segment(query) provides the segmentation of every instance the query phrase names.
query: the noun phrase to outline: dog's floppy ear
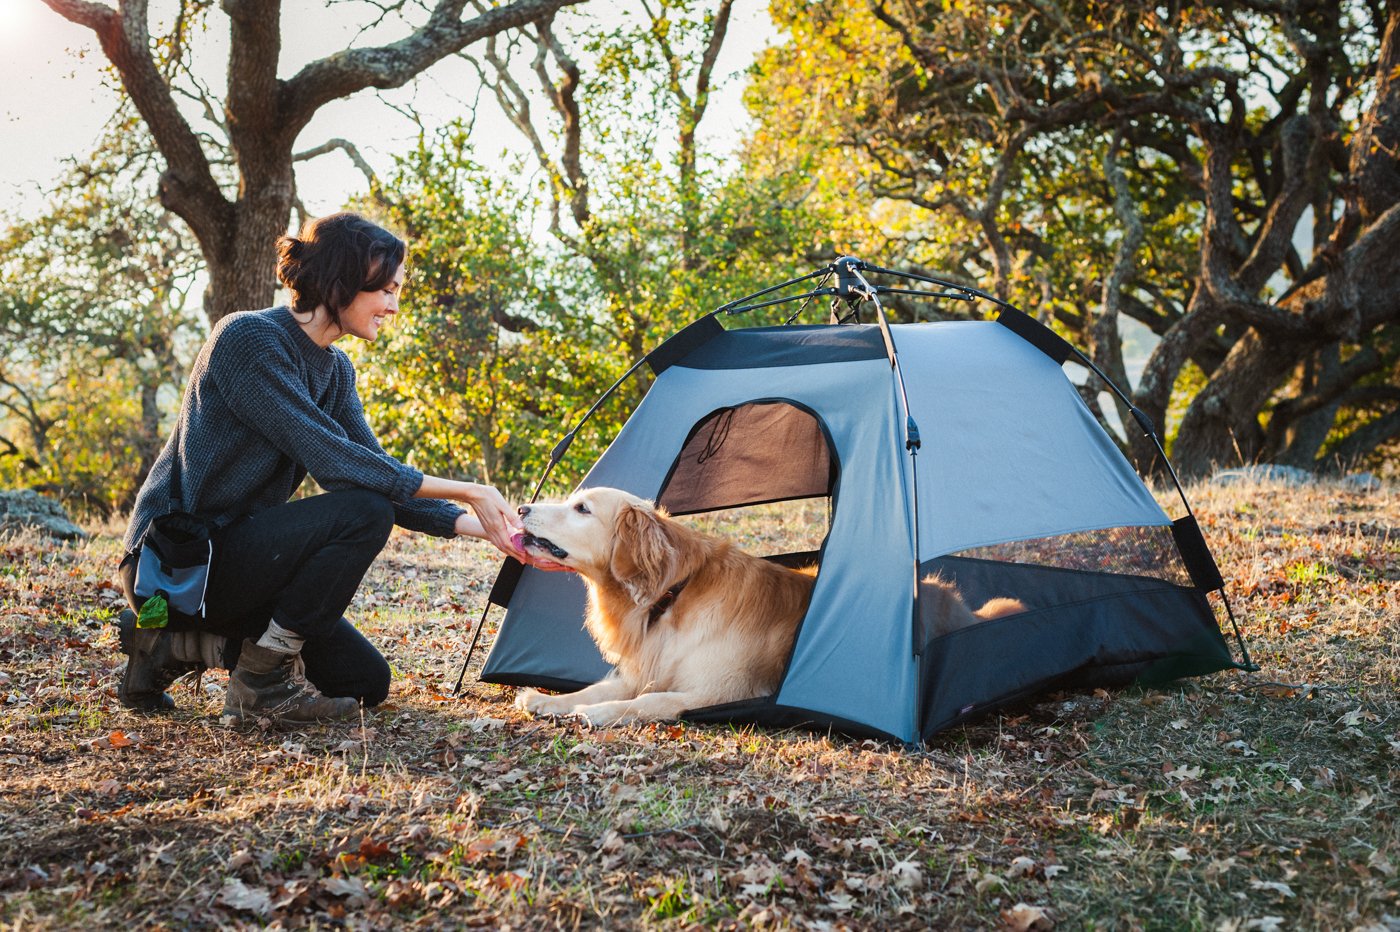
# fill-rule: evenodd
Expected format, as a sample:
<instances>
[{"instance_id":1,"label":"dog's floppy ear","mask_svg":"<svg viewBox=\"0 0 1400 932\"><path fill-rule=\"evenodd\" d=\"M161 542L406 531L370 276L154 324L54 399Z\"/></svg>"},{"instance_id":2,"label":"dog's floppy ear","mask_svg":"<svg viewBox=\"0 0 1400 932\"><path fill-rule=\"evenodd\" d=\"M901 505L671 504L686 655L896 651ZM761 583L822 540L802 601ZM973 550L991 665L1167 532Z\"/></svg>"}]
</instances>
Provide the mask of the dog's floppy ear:
<instances>
[{"instance_id":1,"label":"dog's floppy ear","mask_svg":"<svg viewBox=\"0 0 1400 932\"><path fill-rule=\"evenodd\" d=\"M665 592L678 555L662 519L646 505L627 504L619 511L615 520L614 539L610 568L612 575L627 591L637 605L642 606L654 604Z\"/></svg>"}]
</instances>

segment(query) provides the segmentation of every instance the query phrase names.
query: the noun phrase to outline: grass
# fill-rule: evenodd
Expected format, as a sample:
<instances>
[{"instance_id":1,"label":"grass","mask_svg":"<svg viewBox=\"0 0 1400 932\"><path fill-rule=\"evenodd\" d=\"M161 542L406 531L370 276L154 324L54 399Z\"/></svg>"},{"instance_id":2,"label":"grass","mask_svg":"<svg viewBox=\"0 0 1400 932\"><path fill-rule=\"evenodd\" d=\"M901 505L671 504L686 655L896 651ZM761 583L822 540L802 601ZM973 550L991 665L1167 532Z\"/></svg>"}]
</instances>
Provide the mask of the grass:
<instances>
[{"instance_id":1,"label":"grass","mask_svg":"<svg viewBox=\"0 0 1400 932\"><path fill-rule=\"evenodd\" d=\"M174 715L143 718L120 709L114 695L123 661L110 622L121 601L108 579L117 557L117 527L100 527L77 547L23 537L0 541L0 928L448 927L1045 928L1151 930L1400 929L1400 840L1395 789L1400 768L1400 505L1393 490L1265 486L1192 489L1193 504L1219 559L1259 673L1221 673L1164 688L1046 694L910 748L819 733L680 724L589 731L571 723L532 721L513 711L511 689L469 682L462 699L447 696L496 567L485 547L397 534L364 585L351 615L390 658L397 676L389 702L354 725L247 734L218 727L224 674L178 684ZM787 537L785 516L758 523L716 522L762 550Z\"/></svg>"}]
</instances>

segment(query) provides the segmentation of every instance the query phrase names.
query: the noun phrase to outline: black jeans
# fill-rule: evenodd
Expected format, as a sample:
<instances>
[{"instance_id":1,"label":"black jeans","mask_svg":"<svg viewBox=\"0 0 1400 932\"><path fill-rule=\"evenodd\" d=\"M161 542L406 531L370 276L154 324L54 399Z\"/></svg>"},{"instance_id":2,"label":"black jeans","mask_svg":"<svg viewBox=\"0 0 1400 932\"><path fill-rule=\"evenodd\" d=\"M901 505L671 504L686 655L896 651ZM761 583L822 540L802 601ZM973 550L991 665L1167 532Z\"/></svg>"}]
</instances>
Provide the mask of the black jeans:
<instances>
[{"instance_id":1,"label":"black jeans","mask_svg":"<svg viewBox=\"0 0 1400 932\"><path fill-rule=\"evenodd\" d=\"M230 639L223 656L229 670L236 666L243 638L260 638L270 619L307 639L301 653L308 680L329 697L354 697L372 706L386 699L391 676L389 665L376 648L343 617L369 567L386 543L395 518L392 505L383 495L365 490L344 490L298 499L237 521L214 535L215 557L206 594L206 618L198 627L225 635ZM119 572L127 595L134 606L142 602L132 593L136 562L128 557Z\"/></svg>"}]
</instances>

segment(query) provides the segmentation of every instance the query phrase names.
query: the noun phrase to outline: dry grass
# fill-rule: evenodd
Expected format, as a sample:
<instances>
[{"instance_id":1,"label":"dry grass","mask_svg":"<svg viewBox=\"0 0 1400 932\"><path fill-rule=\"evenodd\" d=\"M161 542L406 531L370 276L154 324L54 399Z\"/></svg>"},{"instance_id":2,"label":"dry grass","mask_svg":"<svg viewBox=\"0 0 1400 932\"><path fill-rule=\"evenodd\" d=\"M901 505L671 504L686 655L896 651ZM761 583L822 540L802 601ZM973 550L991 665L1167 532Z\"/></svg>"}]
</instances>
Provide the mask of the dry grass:
<instances>
[{"instance_id":1,"label":"dry grass","mask_svg":"<svg viewBox=\"0 0 1400 932\"><path fill-rule=\"evenodd\" d=\"M356 726L248 735L217 727L223 675L176 687L177 714L142 718L119 709L114 693L122 663L109 622L120 600L106 581L117 554L112 527L77 548L25 538L0 542L0 922L6 928L184 927L660 927L933 928L1276 929L1400 929L1400 849L1395 792L1400 760L1400 509L1394 489L1197 488L1192 499L1226 574L1259 674L1222 673L1163 690L1048 695L912 749L803 732L679 725L590 732L572 724L529 721L511 710L509 689L473 684L462 701L445 698L495 568L484 547L397 536L363 588L354 617L385 650L398 672L390 703Z\"/></svg>"}]
</instances>

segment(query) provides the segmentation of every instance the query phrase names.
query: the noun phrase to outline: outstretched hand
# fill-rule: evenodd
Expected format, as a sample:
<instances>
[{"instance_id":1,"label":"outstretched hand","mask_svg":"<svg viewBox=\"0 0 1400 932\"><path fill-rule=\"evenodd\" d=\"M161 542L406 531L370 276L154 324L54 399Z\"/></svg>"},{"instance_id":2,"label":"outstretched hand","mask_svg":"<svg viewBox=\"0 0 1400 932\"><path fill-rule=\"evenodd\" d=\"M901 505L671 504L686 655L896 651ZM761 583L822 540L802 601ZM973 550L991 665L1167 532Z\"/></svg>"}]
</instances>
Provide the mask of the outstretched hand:
<instances>
[{"instance_id":1,"label":"outstretched hand","mask_svg":"<svg viewBox=\"0 0 1400 932\"><path fill-rule=\"evenodd\" d=\"M498 490L491 486L474 483L463 483L464 489L460 499L471 507L477 528L473 528L470 522L459 522L458 531L482 537L503 552L523 562L528 560L527 554L519 548L520 521L514 509L510 507ZM479 528L480 534L471 533Z\"/></svg>"},{"instance_id":2,"label":"outstretched hand","mask_svg":"<svg viewBox=\"0 0 1400 932\"><path fill-rule=\"evenodd\" d=\"M549 572L567 571L568 567L530 552L522 544L524 535L517 512L507 504L503 496L494 487L473 483L463 483L465 487L459 499L471 507L473 514L463 514L458 520L456 530L459 535L473 536L487 540L507 555L527 565Z\"/></svg>"}]
</instances>

